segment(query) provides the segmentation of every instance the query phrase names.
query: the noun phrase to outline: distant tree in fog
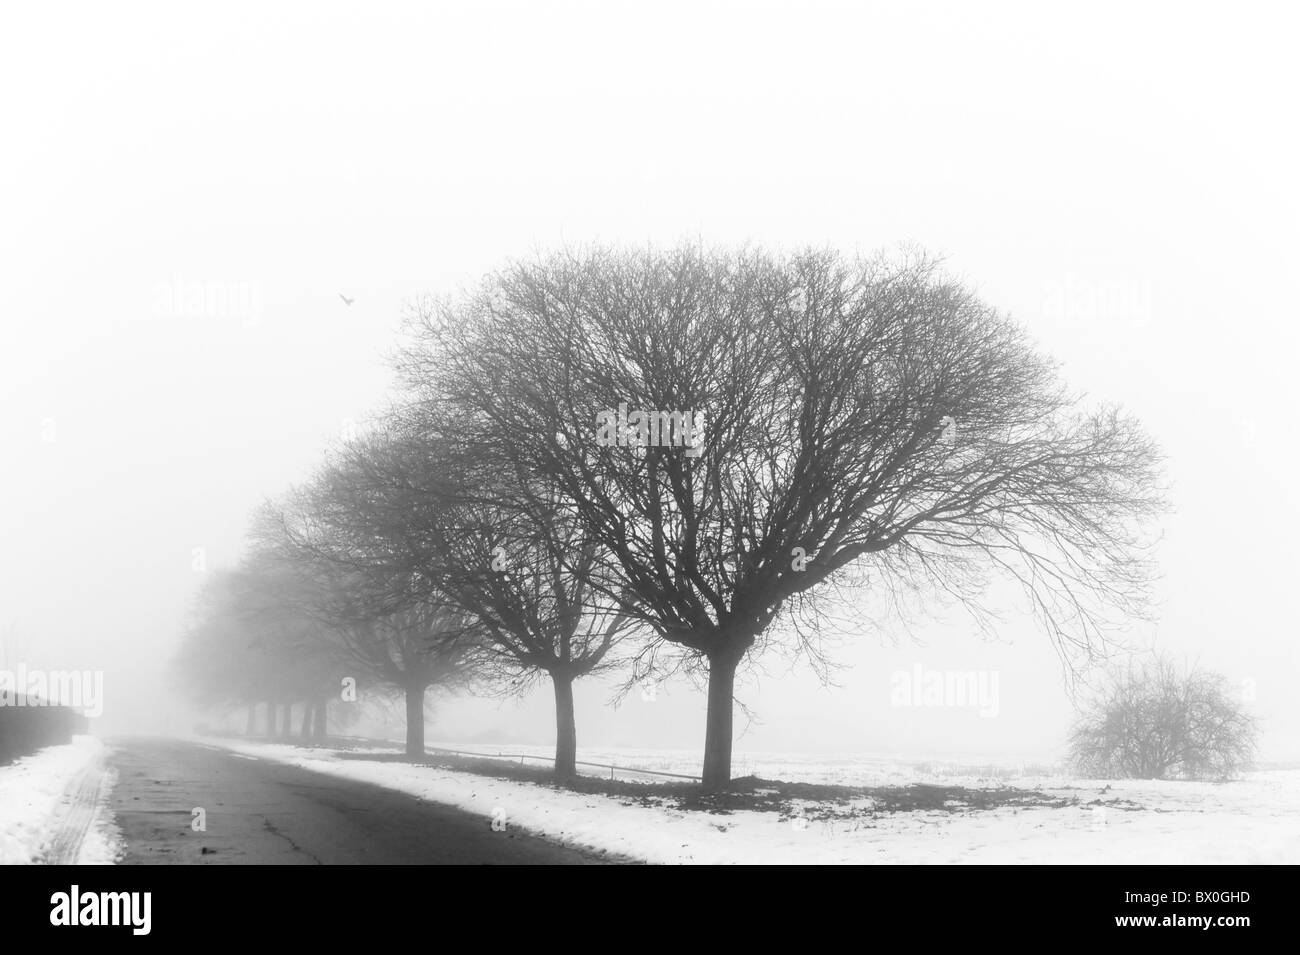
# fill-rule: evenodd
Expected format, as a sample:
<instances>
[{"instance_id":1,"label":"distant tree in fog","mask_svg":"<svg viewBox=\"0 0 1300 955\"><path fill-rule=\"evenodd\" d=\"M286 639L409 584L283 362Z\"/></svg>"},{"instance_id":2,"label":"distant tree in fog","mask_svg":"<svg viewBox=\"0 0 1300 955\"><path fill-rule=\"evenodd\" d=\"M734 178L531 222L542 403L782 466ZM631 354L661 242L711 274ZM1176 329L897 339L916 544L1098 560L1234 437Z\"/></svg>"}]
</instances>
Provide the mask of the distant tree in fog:
<instances>
[{"instance_id":1,"label":"distant tree in fog","mask_svg":"<svg viewBox=\"0 0 1300 955\"><path fill-rule=\"evenodd\" d=\"M319 739L325 737L330 701L338 696L341 677L346 673L347 656L335 633L310 612L310 584L271 556L254 552L246 557L233 576L239 621L269 663L264 682L268 684L268 700L278 700L281 712L278 722L272 714L275 707L268 702L268 734L288 738L292 733L292 710L295 703L303 703L300 737Z\"/></svg>"},{"instance_id":2,"label":"distant tree in fog","mask_svg":"<svg viewBox=\"0 0 1300 955\"><path fill-rule=\"evenodd\" d=\"M474 678L482 633L457 607L417 586L415 578L404 569L352 545L333 517L340 471L326 467L313 483L289 496L281 506L264 509L257 519L253 537L263 560L276 565L293 581L299 611L315 620L369 681L400 693L405 701L407 755L422 756L425 752L425 703L429 689L453 690L466 686Z\"/></svg>"},{"instance_id":3,"label":"distant tree in fog","mask_svg":"<svg viewBox=\"0 0 1300 955\"><path fill-rule=\"evenodd\" d=\"M1103 690L1086 703L1071 736L1071 760L1077 773L1096 778L1183 779L1224 779L1248 767L1254 755L1258 726L1223 676L1195 669L1182 670L1163 656L1112 674Z\"/></svg>"},{"instance_id":4,"label":"distant tree in fog","mask_svg":"<svg viewBox=\"0 0 1300 955\"><path fill-rule=\"evenodd\" d=\"M176 664L195 701L212 708L248 706L247 733L254 733L256 706L265 704L265 734L272 736L289 736L292 707L297 703L303 704L302 736L313 738L324 737L327 700L337 683L341 656L336 648L318 639L319 625L296 610L286 598L285 581L269 582L264 571L246 564L238 569L215 572L201 594L195 621L184 636Z\"/></svg>"}]
</instances>

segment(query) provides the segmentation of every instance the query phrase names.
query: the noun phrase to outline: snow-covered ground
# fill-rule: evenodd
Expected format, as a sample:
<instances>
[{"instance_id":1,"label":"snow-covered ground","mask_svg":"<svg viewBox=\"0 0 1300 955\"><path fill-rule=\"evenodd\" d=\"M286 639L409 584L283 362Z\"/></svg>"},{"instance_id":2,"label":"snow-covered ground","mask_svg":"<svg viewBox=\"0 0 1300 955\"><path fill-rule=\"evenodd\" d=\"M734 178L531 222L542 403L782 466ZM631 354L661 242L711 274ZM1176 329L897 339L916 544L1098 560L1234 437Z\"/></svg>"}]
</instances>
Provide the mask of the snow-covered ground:
<instances>
[{"instance_id":1,"label":"snow-covered ground","mask_svg":"<svg viewBox=\"0 0 1300 955\"><path fill-rule=\"evenodd\" d=\"M26 864L44 862L87 864L111 864L119 853L120 839L106 802L114 780L112 771L105 766L106 748L97 738L79 735L69 744L49 747L0 768L0 864Z\"/></svg>"},{"instance_id":2,"label":"snow-covered ground","mask_svg":"<svg viewBox=\"0 0 1300 955\"><path fill-rule=\"evenodd\" d=\"M305 749L289 745L207 740L249 756L286 762L311 770L373 783L460 808L570 844L601 849L657 863L1300 863L1300 770L1264 771L1224 784L1079 780L1051 774L1021 774L1019 768L918 765L878 758L807 759L787 756L751 756L738 759L735 775L840 785L902 787L917 783L962 788L990 798L994 808L974 808L957 800L929 808L891 809L886 792L840 800L784 799L779 809L720 812L684 807L669 796L584 794L540 784L404 762L355 759L328 749ZM691 773L699 770L676 755L581 752L581 759ZM1031 792L1032 800L1006 799L1007 786ZM449 747L489 753L492 747Z\"/></svg>"}]
</instances>

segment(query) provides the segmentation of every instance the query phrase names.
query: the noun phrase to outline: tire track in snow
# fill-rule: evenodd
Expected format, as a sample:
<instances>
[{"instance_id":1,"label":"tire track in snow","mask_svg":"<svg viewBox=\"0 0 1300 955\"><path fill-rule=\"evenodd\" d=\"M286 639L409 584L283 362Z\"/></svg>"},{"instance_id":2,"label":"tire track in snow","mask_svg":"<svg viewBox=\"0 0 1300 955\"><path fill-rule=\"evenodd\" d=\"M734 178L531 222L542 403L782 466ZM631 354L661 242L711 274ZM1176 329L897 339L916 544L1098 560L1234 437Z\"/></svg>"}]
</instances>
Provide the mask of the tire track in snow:
<instances>
[{"instance_id":1,"label":"tire track in snow","mask_svg":"<svg viewBox=\"0 0 1300 955\"><path fill-rule=\"evenodd\" d=\"M41 855L41 864L77 864L83 846L97 816L104 784L105 768L102 759L96 759L71 782L64 794L61 807L57 810L54 831Z\"/></svg>"}]
</instances>

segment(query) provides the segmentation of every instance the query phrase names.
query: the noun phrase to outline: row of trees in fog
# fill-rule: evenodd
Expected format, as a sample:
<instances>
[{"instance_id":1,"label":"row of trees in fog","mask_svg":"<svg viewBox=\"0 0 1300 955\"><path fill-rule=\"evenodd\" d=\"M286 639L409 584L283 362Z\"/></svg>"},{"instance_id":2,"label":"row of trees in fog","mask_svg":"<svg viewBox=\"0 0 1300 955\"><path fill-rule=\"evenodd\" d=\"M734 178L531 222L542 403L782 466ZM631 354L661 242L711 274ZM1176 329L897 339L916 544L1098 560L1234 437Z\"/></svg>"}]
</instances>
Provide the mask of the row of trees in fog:
<instances>
[{"instance_id":1,"label":"row of trees in fog","mask_svg":"<svg viewBox=\"0 0 1300 955\"><path fill-rule=\"evenodd\" d=\"M1104 649L1108 624L1143 612L1149 520L1160 511L1156 449L1134 421L1110 407L1083 407L1022 330L922 255L851 260L822 249L784 254L687 246L664 250L583 249L506 265L464 295L417 304L401 333L394 398L362 435L331 449L321 470L256 514L243 564L213 580L181 658L197 692L213 706L302 702L305 734L323 730L323 710L349 674L405 695L409 752L421 753L427 691L510 694L547 680L555 691L557 775L575 772L574 683L598 675L626 686L680 672L694 677L708 695L702 778L711 791L729 784L736 674L762 653L787 653L824 673L830 637L850 638L935 600L962 606L985 628L997 623L983 597L996 580L1016 584L1067 664Z\"/></svg>"}]
</instances>

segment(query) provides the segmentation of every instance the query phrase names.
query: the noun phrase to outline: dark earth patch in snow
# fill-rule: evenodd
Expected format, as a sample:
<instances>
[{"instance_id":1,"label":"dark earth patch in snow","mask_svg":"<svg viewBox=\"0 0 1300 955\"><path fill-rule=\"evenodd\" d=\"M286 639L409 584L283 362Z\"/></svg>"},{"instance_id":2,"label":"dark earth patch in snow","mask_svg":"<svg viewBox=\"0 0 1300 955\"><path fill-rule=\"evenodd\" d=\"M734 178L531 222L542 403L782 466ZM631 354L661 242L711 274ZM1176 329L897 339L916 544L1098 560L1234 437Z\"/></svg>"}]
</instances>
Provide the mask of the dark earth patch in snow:
<instances>
[{"instance_id":1,"label":"dark earth patch in snow","mask_svg":"<svg viewBox=\"0 0 1300 955\"><path fill-rule=\"evenodd\" d=\"M421 764L570 791L618 798L633 804L684 811L723 814L744 810L779 813L782 819L801 817L811 820L867 818L903 812L964 813L1009 808L1061 808L1080 805L1079 798L1041 790L998 786L979 788L918 783L905 786L863 787L769 780L751 776L734 779L729 793L705 794L696 782L633 781L584 775L560 783L548 767L510 762L500 758L478 758L432 754L422 759L412 759L403 754L356 751L338 754L341 759Z\"/></svg>"}]
</instances>

